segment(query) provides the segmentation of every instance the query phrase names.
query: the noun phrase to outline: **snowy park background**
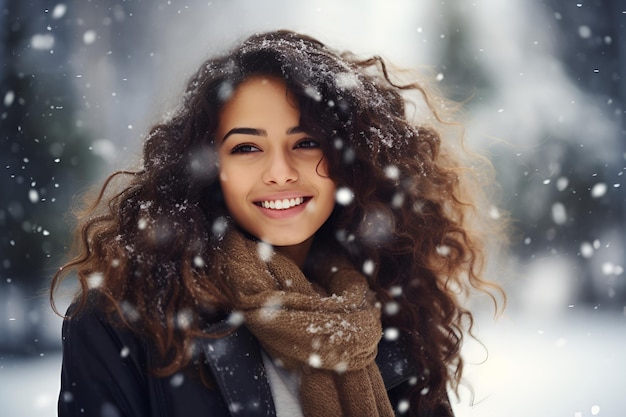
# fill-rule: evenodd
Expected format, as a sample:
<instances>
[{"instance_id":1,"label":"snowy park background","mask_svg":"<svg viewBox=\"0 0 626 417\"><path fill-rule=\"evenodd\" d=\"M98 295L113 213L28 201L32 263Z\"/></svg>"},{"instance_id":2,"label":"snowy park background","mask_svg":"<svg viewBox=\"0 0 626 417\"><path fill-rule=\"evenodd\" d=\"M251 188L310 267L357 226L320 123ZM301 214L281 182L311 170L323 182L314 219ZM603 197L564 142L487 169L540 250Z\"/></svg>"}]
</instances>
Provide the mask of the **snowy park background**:
<instances>
[{"instance_id":1,"label":"snowy park background","mask_svg":"<svg viewBox=\"0 0 626 417\"><path fill-rule=\"evenodd\" d=\"M143 133L175 104L186 79L207 56L256 31L285 28L306 32L336 47L366 55L379 54L399 65L431 68L448 96L466 103L467 141L491 154L496 169L504 208L516 219L514 240L506 271L494 277L508 290L509 308L495 321L482 299L476 300L478 340L466 343L467 379L475 394L463 387L456 408L458 417L588 417L622 417L626 415L626 360L625 189L626 149L624 111L626 100L626 4L620 0L446 0L254 1L158 0L150 2L137 0L45 1L0 0L0 311L0 416L55 416L60 366L60 319L49 310L45 289L68 244L72 197L113 170L136 163Z\"/></svg>"}]
</instances>

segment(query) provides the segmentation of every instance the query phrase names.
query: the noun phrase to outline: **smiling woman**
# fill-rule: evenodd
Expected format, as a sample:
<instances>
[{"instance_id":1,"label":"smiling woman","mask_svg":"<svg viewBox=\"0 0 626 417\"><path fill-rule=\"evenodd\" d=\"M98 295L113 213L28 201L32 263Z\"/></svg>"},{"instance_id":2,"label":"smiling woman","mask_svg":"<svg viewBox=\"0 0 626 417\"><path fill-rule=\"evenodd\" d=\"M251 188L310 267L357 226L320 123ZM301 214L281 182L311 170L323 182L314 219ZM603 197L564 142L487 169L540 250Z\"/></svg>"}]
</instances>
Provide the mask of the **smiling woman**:
<instances>
[{"instance_id":1,"label":"smiling woman","mask_svg":"<svg viewBox=\"0 0 626 417\"><path fill-rule=\"evenodd\" d=\"M464 368L460 352L464 331L471 329L472 315L458 300L476 288L495 298L500 288L482 277L487 242L501 236L502 218L490 218L479 157L465 164L460 145L442 133L447 125L435 108L445 108L444 100L413 80L405 84L394 82L381 58L362 59L332 49L310 37L283 30L252 36L227 54L207 60L189 82L183 103L171 119L154 127L144 145L142 170L113 173L79 218L75 257L59 270L52 282L52 295L69 272L75 272L81 286L62 326L64 349L59 415L191 416L262 415L293 416L452 416L447 390L457 388ZM407 116L412 107L420 109L421 124Z\"/></svg>"},{"instance_id":2,"label":"smiling woman","mask_svg":"<svg viewBox=\"0 0 626 417\"><path fill-rule=\"evenodd\" d=\"M282 80L271 78L252 78L240 85L220 112L216 137L221 139L218 146L220 182L227 209L237 224L254 236L277 247L290 247L290 253L298 259L298 264L302 265L316 231L326 222L334 208L335 200L335 184L328 174L319 140L312 139L300 126L300 116L298 108Z\"/></svg>"}]
</instances>

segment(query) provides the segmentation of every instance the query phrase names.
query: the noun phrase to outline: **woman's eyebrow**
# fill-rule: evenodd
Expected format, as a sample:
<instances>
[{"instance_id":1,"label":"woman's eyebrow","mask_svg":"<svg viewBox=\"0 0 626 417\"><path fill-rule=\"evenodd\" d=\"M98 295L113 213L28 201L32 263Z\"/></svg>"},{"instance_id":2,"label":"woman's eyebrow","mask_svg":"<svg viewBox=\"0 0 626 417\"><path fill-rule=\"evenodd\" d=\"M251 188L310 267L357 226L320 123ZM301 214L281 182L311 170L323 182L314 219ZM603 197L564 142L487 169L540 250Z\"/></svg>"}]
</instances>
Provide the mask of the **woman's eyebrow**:
<instances>
[{"instance_id":1,"label":"woman's eyebrow","mask_svg":"<svg viewBox=\"0 0 626 417\"><path fill-rule=\"evenodd\" d=\"M237 127L239 128L234 128L228 131L223 138L222 141L223 143L230 135L237 134L249 135L258 136L267 136L267 132L265 129L242 127ZM286 133L289 135L295 134L304 133L304 129L300 126L296 126L288 129Z\"/></svg>"},{"instance_id":2,"label":"woman's eyebrow","mask_svg":"<svg viewBox=\"0 0 626 417\"><path fill-rule=\"evenodd\" d=\"M263 129L242 127L238 128L234 128L227 132L225 136L223 137L222 142L224 142L230 135L237 134L249 135L258 136L267 136L267 131Z\"/></svg>"},{"instance_id":3,"label":"woman's eyebrow","mask_svg":"<svg viewBox=\"0 0 626 417\"><path fill-rule=\"evenodd\" d=\"M305 133L304 129L300 126L296 126L288 129L286 133L289 135L303 133Z\"/></svg>"}]
</instances>

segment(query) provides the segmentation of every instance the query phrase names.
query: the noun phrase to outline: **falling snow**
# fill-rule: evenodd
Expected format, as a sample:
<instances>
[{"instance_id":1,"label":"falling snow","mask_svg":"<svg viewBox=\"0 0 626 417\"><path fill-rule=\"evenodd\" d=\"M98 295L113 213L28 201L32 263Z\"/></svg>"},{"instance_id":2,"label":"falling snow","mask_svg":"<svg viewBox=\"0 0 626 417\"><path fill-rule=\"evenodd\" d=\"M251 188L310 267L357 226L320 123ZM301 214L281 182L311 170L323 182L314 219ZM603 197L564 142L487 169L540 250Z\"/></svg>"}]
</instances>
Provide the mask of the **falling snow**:
<instances>
[{"instance_id":1,"label":"falling snow","mask_svg":"<svg viewBox=\"0 0 626 417\"><path fill-rule=\"evenodd\" d=\"M346 187L342 187L336 190L336 200L338 204L346 206L352 203L354 196L353 192L348 188Z\"/></svg>"},{"instance_id":2,"label":"falling snow","mask_svg":"<svg viewBox=\"0 0 626 417\"><path fill-rule=\"evenodd\" d=\"M400 304L394 301L389 301L391 302L386 303L384 307L384 313L390 316L397 314L400 310Z\"/></svg>"},{"instance_id":3,"label":"falling snow","mask_svg":"<svg viewBox=\"0 0 626 417\"><path fill-rule=\"evenodd\" d=\"M569 179L566 177L559 177L556 182L556 187L558 191L563 191L568 187L569 183Z\"/></svg>"},{"instance_id":4,"label":"falling snow","mask_svg":"<svg viewBox=\"0 0 626 417\"><path fill-rule=\"evenodd\" d=\"M40 199L39 194L36 189L30 189L28 193L28 197L31 203L35 203L39 202Z\"/></svg>"},{"instance_id":5,"label":"falling snow","mask_svg":"<svg viewBox=\"0 0 626 417\"><path fill-rule=\"evenodd\" d=\"M129 356L130 352L130 349L126 346L125 346L121 349L120 353L120 357L122 358L125 358Z\"/></svg>"},{"instance_id":6,"label":"falling snow","mask_svg":"<svg viewBox=\"0 0 626 417\"><path fill-rule=\"evenodd\" d=\"M55 39L53 35L49 34L35 34L31 39L31 47L36 50L50 50L54 47Z\"/></svg>"},{"instance_id":7,"label":"falling snow","mask_svg":"<svg viewBox=\"0 0 626 417\"><path fill-rule=\"evenodd\" d=\"M592 187L591 192L591 196L594 198L598 198L603 197L606 193L608 188L606 183L597 183Z\"/></svg>"},{"instance_id":8,"label":"falling snow","mask_svg":"<svg viewBox=\"0 0 626 417\"><path fill-rule=\"evenodd\" d=\"M322 365L322 361L321 357L317 354L314 353L309 356L308 363L311 367L316 368L320 368Z\"/></svg>"},{"instance_id":9,"label":"falling snow","mask_svg":"<svg viewBox=\"0 0 626 417\"><path fill-rule=\"evenodd\" d=\"M10 107L13 103L15 99L15 94L14 92L10 90L5 93L4 100L4 106L6 107Z\"/></svg>"},{"instance_id":10,"label":"falling snow","mask_svg":"<svg viewBox=\"0 0 626 417\"><path fill-rule=\"evenodd\" d=\"M581 38L586 39L590 38L592 34L592 33L591 29L587 26L585 25L583 25L578 28L578 33Z\"/></svg>"},{"instance_id":11,"label":"falling snow","mask_svg":"<svg viewBox=\"0 0 626 417\"><path fill-rule=\"evenodd\" d=\"M83 42L87 45L93 44L95 41L97 36L95 31L93 30L89 30L83 33Z\"/></svg>"},{"instance_id":12,"label":"falling snow","mask_svg":"<svg viewBox=\"0 0 626 417\"><path fill-rule=\"evenodd\" d=\"M274 254L274 250L272 246L268 243L267 242L259 241L257 244L257 253L260 259L265 262L269 262Z\"/></svg>"},{"instance_id":13,"label":"falling snow","mask_svg":"<svg viewBox=\"0 0 626 417\"><path fill-rule=\"evenodd\" d=\"M322 97L321 93L314 87L312 86L307 86L304 91L309 97L318 102L321 101Z\"/></svg>"},{"instance_id":14,"label":"falling snow","mask_svg":"<svg viewBox=\"0 0 626 417\"><path fill-rule=\"evenodd\" d=\"M567 214L566 210L565 205L559 202L553 204L552 209L552 218L555 223L559 225L565 224L567 220Z\"/></svg>"},{"instance_id":15,"label":"falling snow","mask_svg":"<svg viewBox=\"0 0 626 417\"><path fill-rule=\"evenodd\" d=\"M591 258L595 252L592 244L588 242L583 242L581 245L580 249L581 255L585 258Z\"/></svg>"},{"instance_id":16,"label":"falling snow","mask_svg":"<svg viewBox=\"0 0 626 417\"><path fill-rule=\"evenodd\" d=\"M385 174L389 179L394 180L398 180L400 177L400 171L398 167L394 165L388 165L385 169Z\"/></svg>"},{"instance_id":17,"label":"falling snow","mask_svg":"<svg viewBox=\"0 0 626 417\"><path fill-rule=\"evenodd\" d=\"M372 275L372 274L374 271L375 267L375 263L371 260L366 260L363 265L362 270L364 274L368 275Z\"/></svg>"},{"instance_id":18,"label":"falling snow","mask_svg":"<svg viewBox=\"0 0 626 417\"><path fill-rule=\"evenodd\" d=\"M451 250L449 246L445 245L440 245L436 247L436 251L440 256L445 257L449 256Z\"/></svg>"},{"instance_id":19,"label":"falling snow","mask_svg":"<svg viewBox=\"0 0 626 417\"><path fill-rule=\"evenodd\" d=\"M183 385L185 378L183 374L181 373L175 373L170 379L170 385L175 388L177 388Z\"/></svg>"},{"instance_id":20,"label":"falling snow","mask_svg":"<svg viewBox=\"0 0 626 417\"><path fill-rule=\"evenodd\" d=\"M104 278L103 274L102 274L98 272L93 272L95 273L91 273L87 278L87 281L89 288L94 289L99 287L102 285Z\"/></svg>"},{"instance_id":21,"label":"falling snow","mask_svg":"<svg viewBox=\"0 0 626 417\"><path fill-rule=\"evenodd\" d=\"M52 15L53 19L60 19L64 17L67 11L67 7L65 4L61 3L55 6L53 10Z\"/></svg>"},{"instance_id":22,"label":"falling snow","mask_svg":"<svg viewBox=\"0 0 626 417\"><path fill-rule=\"evenodd\" d=\"M230 313L227 320L229 324L235 327L237 327L244 323L244 316L242 312L238 311L234 311Z\"/></svg>"},{"instance_id":23,"label":"falling snow","mask_svg":"<svg viewBox=\"0 0 626 417\"><path fill-rule=\"evenodd\" d=\"M193 265L198 268L203 268L205 265L204 259L200 256L198 255L194 257L193 261Z\"/></svg>"},{"instance_id":24,"label":"falling snow","mask_svg":"<svg viewBox=\"0 0 626 417\"><path fill-rule=\"evenodd\" d=\"M504 138L516 151L496 153L506 197L527 216L516 224L531 227L522 231L522 245L531 259L557 258L566 274L544 273L529 305L543 312L540 333L527 322L510 324L523 316L513 309L485 341L490 350L486 366L478 367L476 408L457 415L525 415L618 415L626 404L604 387L624 386L619 347L624 345L623 313L612 319L602 303L596 315L570 317L579 308L576 299L581 271L596 271L587 283L613 298L624 281L624 247L620 216L609 218L604 207L614 207L613 214L622 210L621 164L625 158L619 129L612 131L612 120L593 107L593 92L575 85L577 67L583 68L598 83L618 76L594 56L576 48L577 66L556 59L567 53L558 40L570 35L583 45L597 44L608 57L624 39L609 26L595 26L589 3L579 2L574 9L583 17L560 34L552 30L573 20L567 9L539 13L530 2L489 3L477 2L465 11L466 25L459 34L467 51L480 51L473 60L494 92L482 92L471 114L488 125L477 136ZM65 87L78 95L77 112L71 115L72 129L63 127L63 135L84 137L80 145L98 161L118 169L144 130L141 122L152 117L144 112L153 107L155 84L167 91L181 79L180 68L191 68L190 62L206 54L209 25L193 24L194 36L181 41L186 31L156 33L137 19L144 17L120 3L91 21L85 14L96 0L78 8L61 3L33 13L43 24L31 25L23 42L21 82L44 83L46 72L58 70L76 83ZM26 121L20 121L8 135L16 141L5 151L16 160L4 162L2 167L13 186L0 210L0 224L14 221L25 235L6 235L6 248L37 257L35 249L64 236L54 224L36 219L30 209L50 210L52 203L59 205L76 186L61 170L83 180L84 172L75 170L82 158L66 139L51 139L54 129L46 129L50 137L30 134ZM33 415L42 410L54 410L58 389L59 356L39 352L30 363L19 358L0 361L0 415ZM401 33L403 16L424 16L418 25L412 18L404 35L418 38L421 63L453 52L450 34L442 35L436 7L407 2L401 7L386 6L383 10ZM3 340L19 340L26 331L15 326L32 327L35 314L14 301L33 298L22 293L6 302L4 298L25 278L2 272L0 300L10 313L0 329ZM327 18L334 10L343 11L342 25L348 34L375 50L384 27L372 23L367 34L354 30L346 6L339 5L305 14L308 24L336 25L337 19ZM383 213L371 212L357 234L336 231L341 242L360 240L375 242L388 236L393 225ZM37 100L22 88L10 86L0 91L4 108L0 109L2 124ZM72 102L55 102L63 95L47 93L39 96L52 101L35 115L45 121L70 113ZM335 85L350 95L364 86L354 72L348 69L334 78ZM64 36L68 22L78 29L73 35L81 50L71 57L60 55L69 42ZM331 139L347 165L357 157L349 142L339 137ZM601 104L623 119L618 91L609 91ZM202 9L194 2L175 8L176 17L163 11L153 14L167 20ZM456 79L453 67L442 68L434 77L444 89ZM391 42L380 52L403 59L409 55L400 42ZM336 191L337 205L353 205L355 194L343 186ZM388 195L390 208L402 208L408 196L400 189ZM229 222L220 216L211 226L212 237L222 239ZM136 39L153 39L150 51L133 48L133 33L142 33ZM55 179L37 177L40 165L55 164ZM383 170L390 181L400 183L400 168L389 164ZM233 84L223 83L217 91L223 102L233 96ZM511 291L512 305L521 304L530 286ZM134 306L123 301L122 310L130 322L140 318ZM526 259L520 259L521 282L533 282ZM398 301L384 303L382 313L391 316L401 312ZM544 149L560 131L565 139L563 149ZM215 166L205 162L195 166L197 175L213 175ZM185 329L193 316L185 310L176 316L177 325ZM87 279L90 289L102 286L103 274L93 273ZM396 145L378 129L367 132L387 146ZM6 272L19 260L3 253L0 265ZM260 258L268 261L273 253L269 244L257 247ZM259 12L269 23L283 19L268 8ZM245 320L239 311L229 314L228 322L237 327ZM151 228L149 212L136 223L139 231ZM324 99L316 86L310 86L306 93L317 102ZM124 36L125 48L109 44L116 35L114 29ZM185 376L176 373L169 380L173 388L183 385ZM584 149L581 155L560 154L570 145ZM566 400L549 389L555 385L572 394ZM376 267L371 259L362 264L362 271L370 275ZM530 400L513 411L509 406L522 395ZM191 259L195 268L205 268L205 260L199 254ZM568 316L551 316L561 305L569 305ZM506 212L492 206L488 214L496 219ZM50 339L57 341L60 323L53 324ZM402 287L389 288L391 297L402 297ZM426 202L414 202L414 211L422 214ZM408 411L409 403L402 399L397 406L400 412ZM105 416L119 413L112 405L102 411ZM563 249L558 243L565 235L572 245ZM126 345L119 350L121 359L131 355ZM599 169L589 165L597 159L607 163ZM493 404L503 403L496 412L483 411ZM447 257L450 248L439 246L437 253ZM117 268L125 259L111 259L110 267ZM72 392L63 392L62 401L73 401ZM394 329L387 328L383 337L394 339ZM141 202L141 210L148 210L153 202ZM502 16L520 17L515 25ZM518 180L532 192L524 195ZM160 68L146 77L145 68ZM328 101L327 106L339 108L340 102ZM23 65L32 59L37 70ZM311 361L321 367L321 359L313 356ZM206 13L199 12L195 19L207 19ZM127 257L138 253L129 245ZM223 36L214 39L221 48ZM521 143L524 149L512 158ZM181 212L190 207L181 203ZM21 411L11 411L23 403ZM417 50L411 42L408 51Z\"/></svg>"}]
</instances>

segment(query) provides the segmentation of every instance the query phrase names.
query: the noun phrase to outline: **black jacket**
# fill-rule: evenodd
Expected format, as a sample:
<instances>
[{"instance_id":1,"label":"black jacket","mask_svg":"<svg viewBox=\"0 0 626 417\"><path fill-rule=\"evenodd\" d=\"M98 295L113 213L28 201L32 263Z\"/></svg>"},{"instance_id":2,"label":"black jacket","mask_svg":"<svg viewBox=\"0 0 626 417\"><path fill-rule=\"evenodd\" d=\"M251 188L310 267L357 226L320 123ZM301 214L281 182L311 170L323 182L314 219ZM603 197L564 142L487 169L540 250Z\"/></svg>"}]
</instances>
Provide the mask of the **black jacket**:
<instances>
[{"instance_id":1,"label":"black jacket","mask_svg":"<svg viewBox=\"0 0 626 417\"><path fill-rule=\"evenodd\" d=\"M63 324L63 361L61 379L61 389L58 408L60 417L91 416L117 417L130 416L170 417L271 416L275 415L274 405L262 360L258 342L244 326L224 338L202 339L199 343L217 387L209 390L200 380L186 373L180 373L164 378L153 376L148 370L154 369L156 354L153 348L134 333L119 326L112 325L97 309L89 308ZM409 378L417 373L409 358L409 354L400 343L382 340L379 346L379 351L376 359L394 409L407 387Z\"/></svg>"}]
</instances>

